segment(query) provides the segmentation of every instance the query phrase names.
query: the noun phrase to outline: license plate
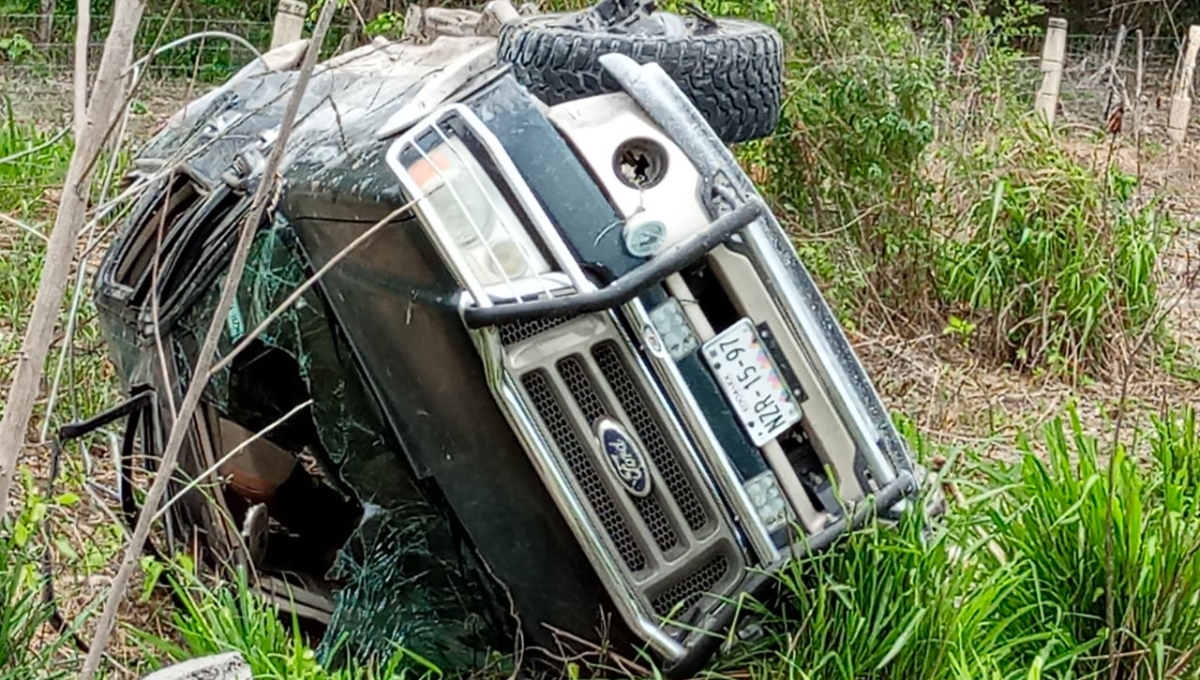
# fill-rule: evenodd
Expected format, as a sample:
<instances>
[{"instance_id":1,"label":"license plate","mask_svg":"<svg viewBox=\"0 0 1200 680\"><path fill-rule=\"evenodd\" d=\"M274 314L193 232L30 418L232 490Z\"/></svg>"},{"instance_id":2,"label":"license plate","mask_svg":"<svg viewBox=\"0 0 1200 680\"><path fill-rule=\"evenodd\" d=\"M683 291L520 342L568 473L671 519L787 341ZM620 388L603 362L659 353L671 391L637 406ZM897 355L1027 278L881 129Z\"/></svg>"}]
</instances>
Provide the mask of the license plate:
<instances>
[{"instance_id":1,"label":"license plate","mask_svg":"<svg viewBox=\"0 0 1200 680\"><path fill-rule=\"evenodd\" d=\"M778 370L750 320L744 318L703 345L703 355L716 376L727 399L734 409L755 446L760 447L800 421L801 411L786 383L781 378Z\"/></svg>"}]
</instances>

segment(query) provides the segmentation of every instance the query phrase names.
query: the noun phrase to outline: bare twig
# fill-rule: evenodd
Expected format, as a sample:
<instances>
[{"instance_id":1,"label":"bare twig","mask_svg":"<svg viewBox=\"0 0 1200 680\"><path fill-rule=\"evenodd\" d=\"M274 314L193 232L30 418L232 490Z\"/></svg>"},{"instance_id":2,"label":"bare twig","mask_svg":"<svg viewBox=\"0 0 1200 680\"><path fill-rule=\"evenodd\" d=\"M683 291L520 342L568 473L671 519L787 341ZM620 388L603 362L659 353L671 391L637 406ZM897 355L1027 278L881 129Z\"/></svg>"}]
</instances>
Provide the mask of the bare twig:
<instances>
[{"instance_id":1,"label":"bare twig","mask_svg":"<svg viewBox=\"0 0 1200 680\"><path fill-rule=\"evenodd\" d=\"M114 7L113 27L107 37L92 96L87 108L86 123L78 126L81 131L73 152L53 229L47 243L45 259L31 316L15 367L0 426L0 513L7 515L9 494L13 474L25 442L27 430L73 263L75 246L86 215L87 198L92 182L92 169L102 149L105 133L111 126L120 92L120 70L128 54L141 19L144 6L139 0L119 0ZM77 79L86 78L86 73L76 73Z\"/></svg>"},{"instance_id":2,"label":"bare twig","mask_svg":"<svg viewBox=\"0 0 1200 680\"><path fill-rule=\"evenodd\" d=\"M247 261L254 236L262 222L269 199L278 186L276 175L299 110L301 100L310 80L324 39L337 6L336 2L329 2L322 8L296 82L280 124L277 138L266 162L261 181L253 197L249 214L243 224L237 245L221 288L221 296L215 309L204 341L196 359L195 370L171 428L158 473L146 496L144 507L153 511L162 502L185 437L207 382L208 369L213 360L226 316L231 308ZM145 512L140 515L110 590L79 680L93 680L115 623L116 615L146 541L154 516L154 512Z\"/></svg>"},{"instance_id":3,"label":"bare twig","mask_svg":"<svg viewBox=\"0 0 1200 680\"><path fill-rule=\"evenodd\" d=\"M41 232L24 222L8 215L0 211L0 221L15 227L45 242L47 241L47 237Z\"/></svg>"},{"instance_id":4,"label":"bare twig","mask_svg":"<svg viewBox=\"0 0 1200 680\"><path fill-rule=\"evenodd\" d=\"M268 425L240 443L187 483L183 488L167 501L156 511L154 520L162 519L171 506L178 502L185 494L198 485L203 480L216 472L226 463L250 445L282 425L294 415L313 404L314 400L310 398L302 402Z\"/></svg>"}]
</instances>

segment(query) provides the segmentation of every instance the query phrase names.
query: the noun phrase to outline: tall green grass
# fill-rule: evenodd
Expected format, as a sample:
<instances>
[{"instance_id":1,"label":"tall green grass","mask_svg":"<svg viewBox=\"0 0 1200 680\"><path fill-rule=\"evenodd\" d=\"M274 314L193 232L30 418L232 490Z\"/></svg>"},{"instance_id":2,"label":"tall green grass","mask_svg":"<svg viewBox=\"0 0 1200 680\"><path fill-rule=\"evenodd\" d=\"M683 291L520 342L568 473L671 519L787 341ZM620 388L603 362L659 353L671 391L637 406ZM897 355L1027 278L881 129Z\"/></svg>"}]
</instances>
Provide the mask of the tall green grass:
<instances>
[{"instance_id":1,"label":"tall green grass","mask_svg":"<svg viewBox=\"0 0 1200 680\"><path fill-rule=\"evenodd\" d=\"M1190 406L1157 418L1148 430L1126 432L1119 447L1085 432L1074 414L1049 422L1042 432L1021 443L1022 456L1009 464L962 456L954 477L966 499L934 523L914 513L893 524L876 523L849 535L827 551L791 563L776 575L777 597L746 603L738 619L758 618L764 635L732 646L709 673L711 677L774 680L1016 680L1107 678L1150 680L1198 677L1200 642L1200 445L1195 412ZM276 610L252 598L244 578L214 589L180 577L174 586L186 602L174 619L180 643L157 642L155 650L171 659L234 650L244 653L258 677L354 680L438 673L416 654L401 650L385 668L322 669L300 632L280 621Z\"/></svg>"},{"instance_id":2,"label":"tall green grass","mask_svg":"<svg viewBox=\"0 0 1200 680\"><path fill-rule=\"evenodd\" d=\"M1077 419L1051 422L1044 435L1049 457L1044 461L1028 450L1018 469L994 474L993 483L1007 483L1010 491L1000 497L991 512L996 535L1008 551L1026 564L1035 588L1017 593L1012 608L1037 605L1022 616L1030 627L1041 620L1032 611L1054 611L1061 617L1065 645L1094 647L1094 653L1077 661L1080 674L1114 672L1121 678L1195 677L1200 665L1200 565L1200 512L1196 502L1200 457L1195 428L1195 411L1190 408L1156 420L1155 429L1145 435L1150 460L1137 460L1126 443L1113 447L1084 433Z\"/></svg>"},{"instance_id":3,"label":"tall green grass","mask_svg":"<svg viewBox=\"0 0 1200 680\"><path fill-rule=\"evenodd\" d=\"M0 163L0 211L33 219L47 214L55 206L43 196L47 188L60 186L72 153L71 135L57 136L56 131L48 131L17 119L10 102L4 98L0 103L3 119L0 123L0 159L15 158ZM11 229L6 225L3 230Z\"/></svg>"},{"instance_id":4,"label":"tall green grass","mask_svg":"<svg viewBox=\"0 0 1200 680\"><path fill-rule=\"evenodd\" d=\"M0 680L26 680L33 678L52 680L70 677L73 647L68 636L60 635L51 628L55 608L42 599L44 581L39 566L44 548L40 548L34 540L44 519L45 507L27 506L0 523Z\"/></svg>"},{"instance_id":5,"label":"tall green grass","mask_svg":"<svg viewBox=\"0 0 1200 680\"><path fill-rule=\"evenodd\" d=\"M38 284L44 257L45 236L49 234L57 205L58 196L73 150L71 135L18 120L5 99L3 120L0 124L0 212L26 225L27 230L0 219L0 379L0 385L8 382L11 360L19 349ZM101 410L112 403L114 377L105 359L98 325L89 322L96 315L90 294L85 294L78 315L72 355L61 382L65 393L56 406L68 405L68 409L56 408L56 413L65 414L55 424ZM109 161L105 157L98 166L105 169ZM48 366L49 376L56 368L52 361Z\"/></svg>"},{"instance_id":6,"label":"tall green grass","mask_svg":"<svg viewBox=\"0 0 1200 680\"><path fill-rule=\"evenodd\" d=\"M1040 438L1049 455L1044 461L1026 440L1021 460L1011 464L974 463L964 471L968 505L954 509L929 539L918 517L908 517L897 527L872 526L847 538L829 552L795 563L778 577L784 605L776 609L754 605L766 619L767 636L724 660L724 670L748 668L752 677L814 680L1099 678L1111 676L1129 680L1196 677L1200 670L1200 518L1197 492L1200 481L1200 450L1194 409L1188 408L1158 419L1152 432L1129 434L1130 445L1144 438L1148 460L1135 460L1122 445L1110 456L1109 444L1085 433L1074 417L1049 422Z\"/></svg>"}]
</instances>

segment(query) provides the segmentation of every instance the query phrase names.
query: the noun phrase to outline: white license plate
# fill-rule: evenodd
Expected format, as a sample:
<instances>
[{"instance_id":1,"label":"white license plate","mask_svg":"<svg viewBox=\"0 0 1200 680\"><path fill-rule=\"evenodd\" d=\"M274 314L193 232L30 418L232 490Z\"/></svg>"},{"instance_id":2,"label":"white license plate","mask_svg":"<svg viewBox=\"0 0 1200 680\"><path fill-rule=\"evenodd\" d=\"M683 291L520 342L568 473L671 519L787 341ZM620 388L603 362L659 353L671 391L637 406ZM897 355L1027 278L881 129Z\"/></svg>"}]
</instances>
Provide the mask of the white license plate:
<instances>
[{"instance_id":1,"label":"white license plate","mask_svg":"<svg viewBox=\"0 0 1200 680\"><path fill-rule=\"evenodd\" d=\"M802 414L788 386L781 378L778 370L749 318L741 320L703 345L703 355L715 374L727 399L734 409L756 447L760 447L800 421Z\"/></svg>"}]
</instances>

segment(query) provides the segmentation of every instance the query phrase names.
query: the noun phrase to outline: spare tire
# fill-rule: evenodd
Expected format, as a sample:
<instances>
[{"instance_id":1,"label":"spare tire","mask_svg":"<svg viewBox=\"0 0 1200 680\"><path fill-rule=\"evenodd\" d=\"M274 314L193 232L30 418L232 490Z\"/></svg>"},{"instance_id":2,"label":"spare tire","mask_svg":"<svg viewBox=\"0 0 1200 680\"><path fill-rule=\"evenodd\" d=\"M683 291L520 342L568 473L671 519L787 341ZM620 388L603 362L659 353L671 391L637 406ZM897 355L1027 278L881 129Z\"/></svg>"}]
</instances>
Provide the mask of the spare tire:
<instances>
[{"instance_id":1,"label":"spare tire","mask_svg":"<svg viewBox=\"0 0 1200 680\"><path fill-rule=\"evenodd\" d=\"M687 31L673 35L596 28L569 15L541 15L521 19L502 26L497 47L498 61L511 65L516 78L541 100L551 106L575 99L619 91L619 86L600 64L599 57L611 53L622 53L642 64L656 62L678 84L722 140L730 144L768 136L775 130L781 113L783 54L781 35L766 25L744 20L668 16Z\"/></svg>"}]
</instances>

